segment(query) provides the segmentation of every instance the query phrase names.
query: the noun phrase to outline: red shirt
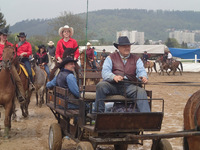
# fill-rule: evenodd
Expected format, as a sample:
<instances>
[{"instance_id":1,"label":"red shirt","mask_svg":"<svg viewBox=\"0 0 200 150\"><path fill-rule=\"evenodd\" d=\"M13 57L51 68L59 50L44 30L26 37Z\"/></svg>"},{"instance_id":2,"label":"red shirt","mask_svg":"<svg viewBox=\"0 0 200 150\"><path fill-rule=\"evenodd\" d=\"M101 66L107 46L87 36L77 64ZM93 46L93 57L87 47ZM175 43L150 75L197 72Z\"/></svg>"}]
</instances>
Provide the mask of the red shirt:
<instances>
[{"instance_id":1,"label":"red shirt","mask_svg":"<svg viewBox=\"0 0 200 150\"><path fill-rule=\"evenodd\" d=\"M63 45L65 46L67 48L74 48L78 47L77 41L75 39L71 38L66 42L62 39L57 42L56 53L55 51L56 58L60 57L61 59L63 57L63 53L64 53ZM80 55L79 50L80 49L77 49L74 54L74 56L77 60L79 56ZM61 44L64 43L62 44L64 45Z\"/></svg>"},{"instance_id":2,"label":"red shirt","mask_svg":"<svg viewBox=\"0 0 200 150\"><path fill-rule=\"evenodd\" d=\"M2 60L3 51L4 47L4 45L0 44L0 60ZM7 41L6 40L6 44L12 46L13 46L13 44Z\"/></svg>"},{"instance_id":3,"label":"red shirt","mask_svg":"<svg viewBox=\"0 0 200 150\"><path fill-rule=\"evenodd\" d=\"M94 54L94 49L90 48L91 49L87 49L86 52L87 57L91 59L94 59L95 55Z\"/></svg>"},{"instance_id":4,"label":"red shirt","mask_svg":"<svg viewBox=\"0 0 200 150\"><path fill-rule=\"evenodd\" d=\"M28 55L23 55L23 57L30 57L28 56L32 54L32 48L30 43L26 41L19 47L18 48L18 44L16 45L17 49L17 55L19 56L21 53L26 52L27 54Z\"/></svg>"}]
</instances>

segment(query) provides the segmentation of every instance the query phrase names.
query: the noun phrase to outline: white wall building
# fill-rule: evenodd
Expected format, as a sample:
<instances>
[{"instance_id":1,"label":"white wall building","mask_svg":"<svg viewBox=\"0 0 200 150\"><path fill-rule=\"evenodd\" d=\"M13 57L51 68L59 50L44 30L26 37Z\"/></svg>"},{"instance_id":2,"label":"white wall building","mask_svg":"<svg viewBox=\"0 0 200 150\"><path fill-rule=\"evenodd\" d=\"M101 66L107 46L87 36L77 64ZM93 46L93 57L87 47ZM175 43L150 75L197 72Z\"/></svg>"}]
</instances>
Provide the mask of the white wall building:
<instances>
[{"instance_id":1,"label":"white wall building","mask_svg":"<svg viewBox=\"0 0 200 150\"><path fill-rule=\"evenodd\" d=\"M186 43L195 43L195 33L187 31L188 32L184 31L173 31L175 32L170 32L169 34L169 38L175 38L179 44L182 44L183 42Z\"/></svg>"},{"instance_id":2,"label":"white wall building","mask_svg":"<svg viewBox=\"0 0 200 150\"><path fill-rule=\"evenodd\" d=\"M132 44L134 42L140 44L138 45L143 45L145 41L144 40L144 32L141 32L133 31L124 30L122 31L117 32L117 38L116 36L117 40L119 36L127 36L129 39Z\"/></svg>"}]
</instances>

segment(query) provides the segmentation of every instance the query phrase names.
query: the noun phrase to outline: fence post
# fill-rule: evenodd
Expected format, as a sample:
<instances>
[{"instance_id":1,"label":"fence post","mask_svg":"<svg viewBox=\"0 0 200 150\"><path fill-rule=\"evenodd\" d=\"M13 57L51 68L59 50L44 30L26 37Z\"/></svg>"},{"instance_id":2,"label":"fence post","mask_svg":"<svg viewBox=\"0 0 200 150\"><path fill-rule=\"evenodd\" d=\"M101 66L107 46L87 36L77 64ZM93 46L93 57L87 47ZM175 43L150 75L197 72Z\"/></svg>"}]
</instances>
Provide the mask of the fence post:
<instances>
[{"instance_id":1,"label":"fence post","mask_svg":"<svg viewBox=\"0 0 200 150\"><path fill-rule=\"evenodd\" d=\"M195 63L197 63L197 55L195 53Z\"/></svg>"}]
</instances>

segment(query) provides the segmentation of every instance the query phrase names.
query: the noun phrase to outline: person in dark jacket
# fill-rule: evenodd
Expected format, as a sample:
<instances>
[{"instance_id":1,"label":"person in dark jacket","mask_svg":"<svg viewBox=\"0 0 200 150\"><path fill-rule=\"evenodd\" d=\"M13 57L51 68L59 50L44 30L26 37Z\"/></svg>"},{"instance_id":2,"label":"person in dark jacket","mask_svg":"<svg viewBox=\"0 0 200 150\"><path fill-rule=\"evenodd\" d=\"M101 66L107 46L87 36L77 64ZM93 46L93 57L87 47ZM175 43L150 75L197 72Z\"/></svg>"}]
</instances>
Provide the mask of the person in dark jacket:
<instances>
[{"instance_id":1,"label":"person in dark jacket","mask_svg":"<svg viewBox=\"0 0 200 150\"><path fill-rule=\"evenodd\" d=\"M58 75L53 78L53 80L49 81L46 86L47 88L51 88L55 86L58 86L64 88L69 89L69 97L73 99L75 98L79 98L80 96L79 91L79 87L78 87L76 78L73 73L75 68L75 62L78 62L71 57L67 57L66 59L65 57L60 65L60 68L61 70ZM68 108L78 108L77 105L70 103L69 102Z\"/></svg>"},{"instance_id":2,"label":"person in dark jacket","mask_svg":"<svg viewBox=\"0 0 200 150\"><path fill-rule=\"evenodd\" d=\"M50 41L46 44L48 44L47 51L47 53L48 51L50 56L55 57L55 53L56 49L54 45L54 42L52 41Z\"/></svg>"},{"instance_id":3,"label":"person in dark jacket","mask_svg":"<svg viewBox=\"0 0 200 150\"><path fill-rule=\"evenodd\" d=\"M111 54L105 59L102 71L102 75L103 81L99 82L96 87L95 113L96 112L104 112L105 110L105 105L103 100L101 99L105 99L107 95L126 95L128 99L129 98L133 99L140 99L136 101L137 107L139 112L150 112L150 108L148 103L146 90L130 82L137 82L137 80L139 80L144 83L148 83L148 78L142 61L139 57L130 53L132 42L131 44L127 36L122 36L118 38L118 43L114 43L114 46L120 51ZM119 82L125 80L127 82Z\"/></svg>"},{"instance_id":4,"label":"person in dark jacket","mask_svg":"<svg viewBox=\"0 0 200 150\"><path fill-rule=\"evenodd\" d=\"M43 45L39 45L38 47L39 49L36 54L35 57L37 64L42 65L40 66L44 66L44 68L48 76L49 79L49 75L50 73L48 65L47 65L49 61L45 46Z\"/></svg>"}]
</instances>

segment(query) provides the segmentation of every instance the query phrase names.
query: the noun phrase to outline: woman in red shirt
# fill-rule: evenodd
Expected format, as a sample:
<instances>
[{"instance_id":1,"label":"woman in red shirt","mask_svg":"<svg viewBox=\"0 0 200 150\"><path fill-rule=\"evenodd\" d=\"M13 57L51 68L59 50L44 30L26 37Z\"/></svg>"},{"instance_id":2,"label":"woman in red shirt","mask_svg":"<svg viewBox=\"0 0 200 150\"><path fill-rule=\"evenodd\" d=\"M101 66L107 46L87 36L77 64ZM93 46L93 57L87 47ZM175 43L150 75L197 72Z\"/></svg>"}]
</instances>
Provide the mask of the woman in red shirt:
<instances>
[{"instance_id":1,"label":"woman in red shirt","mask_svg":"<svg viewBox=\"0 0 200 150\"><path fill-rule=\"evenodd\" d=\"M24 90L23 85L20 78L14 65L12 64L11 68L11 72L14 78L16 85L16 86L18 90L16 90L18 100L20 103L24 103L25 101L25 94ZM5 45L8 45L13 46L13 44L7 41L8 31L8 30L9 29L5 28L1 30L0 33L0 62L1 64L3 51Z\"/></svg>"},{"instance_id":2,"label":"woman in red shirt","mask_svg":"<svg viewBox=\"0 0 200 150\"><path fill-rule=\"evenodd\" d=\"M34 90L33 82L33 78L32 74L31 65L29 61L29 56L32 55L32 48L30 43L26 41L26 36L24 32L20 32L22 33L18 33L20 34L16 36L19 38L19 41L17 45L16 44L17 50L17 56L21 57L21 60L20 61L25 64L26 69L30 78L31 83L30 85L30 89L33 90Z\"/></svg>"},{"instance_id":3,"label":"woman in red shirt","mask_svg":"<svg viewBox=\"0 0 200 150\"><path fill-rule=\"evenodd\" d=\"M77 42L76 40L72 38L74 32L73 28L68 26L69 25L65 25L65 26L60 28L58 32L59 34L62 38L63 39L61 39L57 42L56 53L56 58L60 64L62 62L64 50L63 46L67 48L71 48L73 49L77 48L73 55L74 55L74 60L78 60L79 55L80 55Z\"/></svg>"}]
</instances>

